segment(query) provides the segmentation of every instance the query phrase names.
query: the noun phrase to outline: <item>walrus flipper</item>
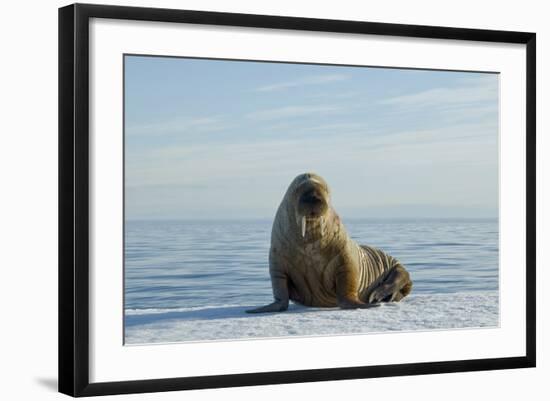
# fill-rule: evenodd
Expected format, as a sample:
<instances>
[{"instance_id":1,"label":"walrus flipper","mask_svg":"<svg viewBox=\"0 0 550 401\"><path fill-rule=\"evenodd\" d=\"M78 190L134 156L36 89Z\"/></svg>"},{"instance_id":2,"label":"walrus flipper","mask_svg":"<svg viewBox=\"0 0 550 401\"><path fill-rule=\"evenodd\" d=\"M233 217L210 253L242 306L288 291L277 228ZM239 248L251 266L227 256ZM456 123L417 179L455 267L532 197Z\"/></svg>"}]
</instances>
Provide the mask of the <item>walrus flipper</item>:
<instances>
[{"instance_id":1,"label":"walrus flipper","mask_svg":"<svg viewBox=\"0 0 550 401\"><path fill-rule=\"evenodd\" d=\"M288 279L286 275L275 269L271 268L270 271L273 293L275 299L273 303L254 309L250 310L246 310L247 313L257 313L280 312L288 310L289 300Z\"/></svg>"},{"instance_id":2,"label":"walrus flipper","mask_svg":"<svg viewBox=\"0 0 550 401\"><path fill-rule=\"evenodd\" d=\"M375 307L379 307L381 305L377 303L365 303L361 301L352 301L346 300L338 303L338 307L342 309L363 309Z\"/></svg>"},{"instance_id":3,"label":"walrus flipper","mask_svg":"<svg viewBox=\"0 0 550 401\"><path fill-rule=\"evenodd\" d=\"M263 313L276 312L280 312L284 311L288 309L288 303L284 304L284 303L276 301L272 303L261 307L249 310L246 310L246 313Z\"/></svg>"},{"instance_id":4,"label":"walrus flipper","mask_svg":"<svg viewBox=\"0 0 550 401\"><path fill-rule=\"evenodd\" d=\"M351 267L345 264L340 267L340 268L336 276L336 285L337 305L342 309L360 309L374 307L379 305L375 303L367 303L360 300L357 295L358 293L358 282L356 275Z\"/></svg>"},{"instance_id":5,"label":"walrus flipper","mask_svg":"<svg viewBox=\"0 0 550 401\"><path fill-rule=\"evenodd\" d=\"M379 286L374 289L369 296L369 303L390 302L397 302L399 301L410 293L412 289L412 283L409 274L401 264L398 264L392 267L387 277L381 282Z\"/></svg>"}]
</instances>

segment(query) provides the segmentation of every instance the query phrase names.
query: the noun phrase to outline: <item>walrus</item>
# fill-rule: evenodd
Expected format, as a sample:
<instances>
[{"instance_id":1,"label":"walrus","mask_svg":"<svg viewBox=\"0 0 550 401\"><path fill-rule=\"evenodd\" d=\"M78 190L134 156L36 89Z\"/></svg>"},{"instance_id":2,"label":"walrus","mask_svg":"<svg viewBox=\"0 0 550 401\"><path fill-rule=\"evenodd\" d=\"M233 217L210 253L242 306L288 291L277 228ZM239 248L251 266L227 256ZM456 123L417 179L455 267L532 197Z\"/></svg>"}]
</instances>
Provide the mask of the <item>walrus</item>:
<instances>
[{"instance_id":1,"label":"walrus","mask_svg":"<svg viewBox=\"0 0 550 401\"><path fill-rule=\"evenodd\" d=\"M412 291L412 282L409 274L398 260L378 249L364 245L359 245L349 237L341 220L331 204L329 187L323 178L313 173L304 173L296 177L289 186L277 211L272 228L269 258L269 269L274 299L273 303L246 312L250 313L279 312L287 310L290 300L303 305L315 307L339 307L345 309L367 308L373 306L377 306L382 302L396 302L407 296Z\"/></svg>"}]
</instances>

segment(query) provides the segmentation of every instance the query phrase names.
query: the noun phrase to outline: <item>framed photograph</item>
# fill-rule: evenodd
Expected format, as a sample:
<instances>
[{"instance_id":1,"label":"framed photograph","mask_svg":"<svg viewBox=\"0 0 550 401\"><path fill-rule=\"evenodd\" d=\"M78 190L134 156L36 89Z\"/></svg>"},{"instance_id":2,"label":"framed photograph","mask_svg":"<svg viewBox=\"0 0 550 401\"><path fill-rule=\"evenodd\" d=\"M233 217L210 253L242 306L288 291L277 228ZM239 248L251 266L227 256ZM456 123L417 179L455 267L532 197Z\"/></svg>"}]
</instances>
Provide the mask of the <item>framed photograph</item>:
<instances>
[{"instance_id":1,"label":"framed photograph","mask_svg":"<svg viewBox=\"0 0 550 401\"><path fill-rule=\"evenodd\" d=\"M59 9L59 391L74 396L83 396L534 367L535 361L535 33L163 9L78 4Z\"/></svg>"}]
</instances>

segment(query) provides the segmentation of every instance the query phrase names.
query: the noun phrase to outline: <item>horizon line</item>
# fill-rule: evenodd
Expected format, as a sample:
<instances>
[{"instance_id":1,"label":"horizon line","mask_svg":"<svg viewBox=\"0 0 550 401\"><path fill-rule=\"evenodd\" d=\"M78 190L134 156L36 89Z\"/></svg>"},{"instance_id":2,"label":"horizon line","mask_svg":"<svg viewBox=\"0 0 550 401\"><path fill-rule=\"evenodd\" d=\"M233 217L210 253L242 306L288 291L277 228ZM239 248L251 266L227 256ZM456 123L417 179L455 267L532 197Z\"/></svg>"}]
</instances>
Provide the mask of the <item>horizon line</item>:
<instances>
[{"instance_id":1,"label":"horizon line","mask_svg":"<svg viewBox=\"0 0 550 401\"><path fill-rule=\"evenodd\" d=\"M364 216L362 217L356 217L340 218L343 220L420 220L498 220L500 216L476 216L468 217L446 216L417 216L383 217ZM176 217L172 218L168 217L150 217L128 218L123 219L125 222L138 221L199 221L197 222L209 221L213 222L218 221L247 221L274 220L275 216L271 217L240 217L218 218L210 218L206 217L202 218L196 218Z\"/></svg>"}]
</instances>

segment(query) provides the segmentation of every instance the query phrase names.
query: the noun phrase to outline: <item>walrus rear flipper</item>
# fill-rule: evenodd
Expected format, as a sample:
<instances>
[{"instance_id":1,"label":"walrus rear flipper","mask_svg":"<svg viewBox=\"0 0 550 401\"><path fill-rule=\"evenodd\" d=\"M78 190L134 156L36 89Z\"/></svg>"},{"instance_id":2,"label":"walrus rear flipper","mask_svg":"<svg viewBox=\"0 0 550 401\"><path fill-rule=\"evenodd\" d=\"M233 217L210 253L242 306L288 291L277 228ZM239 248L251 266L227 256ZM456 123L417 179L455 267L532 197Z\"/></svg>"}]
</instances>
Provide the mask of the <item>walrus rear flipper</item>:
<instances>
[{"instance_id":1,"label":"walrus rear flipper","mask_svg":"<svg viewBox=\"0 0 550 401\"><path fill-rule=\"evenodd\" d=\"M369 303L388 302L397 302L399 301L410 293L412 289L412 282L408 273L401 264L396 264L390 271L388 275L380 284L380 285L373 290L368 297Z\"/></svg>"},{"instance_id":2,"label":"walrus rear flipper","mask_svg":"<svg viewBox=\"0 0 550 401\"><path fill-rule=\"evenodd\" d=\"M364 309L369 308L378 307L381 305L377 303L366 303L359 301L355 301L357 302L341 302L337 305L342 309Z\"/></svg>"}]
</instances>

